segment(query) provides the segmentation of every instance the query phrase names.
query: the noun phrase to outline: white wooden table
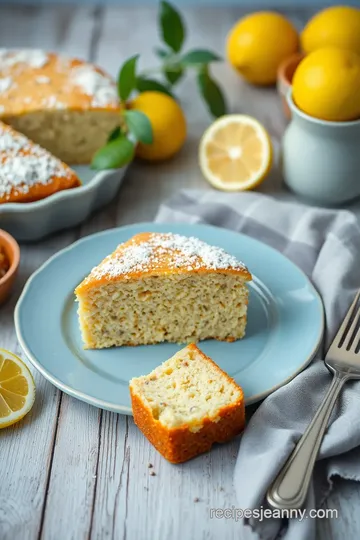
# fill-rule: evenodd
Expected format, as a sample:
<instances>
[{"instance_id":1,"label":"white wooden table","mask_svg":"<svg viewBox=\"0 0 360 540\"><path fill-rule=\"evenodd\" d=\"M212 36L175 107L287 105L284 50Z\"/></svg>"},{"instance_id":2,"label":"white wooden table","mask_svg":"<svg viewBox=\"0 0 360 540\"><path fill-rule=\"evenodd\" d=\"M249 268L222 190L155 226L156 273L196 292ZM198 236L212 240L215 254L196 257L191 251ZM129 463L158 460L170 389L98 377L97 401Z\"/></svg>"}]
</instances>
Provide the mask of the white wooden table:
<instances>
[{"instance_id":1,"label":"white wooden table","mask_svg":"<svg viewBox=\"0 0 360 540\"><path fill-rule=\"evenodd\" d=\"M131 418L99 410L61 393L36 372L37 398L32 411L20 424L0 432L0 540L104 540L148 540L253 539L254 535L233 520L210 519L210 508L226 508L236 504L232 483L232 477L239 441L234 441L181 466L173 466L160 457L136 428ZM115 76L121 61L139 51L143 66L154 65L152 47L157 43L156 8L14 7L0 6L0 47L41 47L96 61ZM116 200L77 229L61 233L35 245L22 245L22 261L16 292L8 304L0 309L0 346L23 356L16 339L13 323L13 308L28 276L51 255L80 237L118 225L153 219L160 202L182 187L208 188L197 167L197 141L210 120L195 90L194 80L186 80L179 85L179 92L189 123L189 135L184 149L173 161L159 165L133 164ZM215 70L227 91L231 110L254 115L264 123L275 141L279 140L286 124L274 89L261 90L247 86L225 65L218 65ZM340 510L338 520L318 520L318 537L323 540L359 538L360 532L359 502L360 487L353 482L338 481L327 505ZM227 31L243 13L239 8L184 9L189 32L188 45L206 46L222 53ZM293 10L288 14L299 27L309 15L309 11ZM281 181L275 172L267 185L272 192L281 189ZM148 463L153 463L156 476L149 476Z\"/></svg>"}]
</instances>

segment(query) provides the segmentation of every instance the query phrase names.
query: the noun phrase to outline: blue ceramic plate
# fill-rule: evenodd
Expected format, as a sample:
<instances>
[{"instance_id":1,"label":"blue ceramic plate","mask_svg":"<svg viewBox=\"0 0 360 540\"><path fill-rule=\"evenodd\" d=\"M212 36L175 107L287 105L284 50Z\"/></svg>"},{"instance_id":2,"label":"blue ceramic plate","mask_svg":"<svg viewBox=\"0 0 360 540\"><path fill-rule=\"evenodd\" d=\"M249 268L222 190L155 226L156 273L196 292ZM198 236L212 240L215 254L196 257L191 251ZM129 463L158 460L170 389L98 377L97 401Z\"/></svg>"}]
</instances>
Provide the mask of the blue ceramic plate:
<instances>
[{"instance_id":1,"label":"blue ceramic plate","mask_svg":"<svg viewBox=\"0 0 360 540\"><path fill-rule=\"evenodd\" d=\"M208 243L219 246L245 262L254 276L250 293L247 333L244 339L231 344L209 340L201 343L201 348L243 387L247 404L260 400L280 386L286 383L310 363L321 341L324 323L322 303L317 293L304 274L280 253L252 238L222 229L203 225L143 223L106 231L84 238L55 255L29 279L16 307L15 322L18 339L29 360L47 379L66 393L99 407L131 415L128 385L130 379L149 372L181 348L176 344L166 344L98 350L83 350L77 318L77 308L73 292L78 283L107 255L113 251L118 244L143 231L171 232L197 237Z\"/></svg>"}]
</instances>

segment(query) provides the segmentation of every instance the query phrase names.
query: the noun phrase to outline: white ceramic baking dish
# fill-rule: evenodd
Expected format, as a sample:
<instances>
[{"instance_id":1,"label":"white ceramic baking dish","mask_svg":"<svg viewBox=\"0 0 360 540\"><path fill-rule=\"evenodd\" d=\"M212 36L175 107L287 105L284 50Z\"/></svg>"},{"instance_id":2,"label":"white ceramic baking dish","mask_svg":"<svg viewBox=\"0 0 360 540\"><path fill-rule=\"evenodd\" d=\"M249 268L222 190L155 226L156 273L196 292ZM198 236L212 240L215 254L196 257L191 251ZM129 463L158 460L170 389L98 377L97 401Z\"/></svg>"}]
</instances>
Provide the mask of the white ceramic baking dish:
<instances>
[{"instance_id":1,"label":"white ceramic baking dish","mask_svg":"<svg viewBox=\"0 0 360 540\"><path fill-rule=\"evenodd\" d=\"M57 231L75 226L84 221L92 212L108 203L115 197L124 177L127 167L119 169L96 172L87 166L73 166L81 180L83 185L77 188L61 191L42 200L30 203L6 203L0 205L0 227L10 233L19 241L35 241Z\"/></svg>"}]
</instances>

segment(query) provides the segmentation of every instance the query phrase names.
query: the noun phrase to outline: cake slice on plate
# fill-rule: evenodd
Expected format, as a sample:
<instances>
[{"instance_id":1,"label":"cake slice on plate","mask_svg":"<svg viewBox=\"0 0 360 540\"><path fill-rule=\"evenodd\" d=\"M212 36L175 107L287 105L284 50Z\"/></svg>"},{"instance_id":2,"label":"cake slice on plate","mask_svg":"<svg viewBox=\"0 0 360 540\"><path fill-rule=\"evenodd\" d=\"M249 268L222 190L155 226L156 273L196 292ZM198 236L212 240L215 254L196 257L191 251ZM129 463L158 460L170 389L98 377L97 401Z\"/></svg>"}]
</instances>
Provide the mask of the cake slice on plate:
<instances>
[{"instance_id":1,"label":"cake slice on plate","mask_svg":"<svg viewBox=\"0 0 360 540\"><path fill-rule=\"evenodd\" d=\"M150 344L165 341L183 343L214 338L220 340L233 341L244 337L247 314L248 292L246 283L252 278L245 265L219 247L211 246L196 238L167 233L140 233L120 245L94 269L75 290L79 305L78 314L85 348L102 348L114 346Z\"/></svg>"},{"instance_id":2,"label":"cake slice on plate","mask_svg":"<svg viewBox=\"0 0 360 540\"><path fill-rule=\"evenodd\" d=\"M10 127L0 122L0 204L14 202L25 203L40 200L59 191L80 186L81 182L75 173L65 164L44 149Z\"/></svg>"},{"instance_id":3,"label":"cake slice on plate","mask_svg":"<svg viewBox=\"0 0 360 540\"><path fill-rule=\"evenodd\" d=\"M190 344L149 374L130 380L130 389L134 421L146 437L165 458L174 463L180 463L209 450L213 443L223 443L238 435L243 429L245 421L244 410L244 396L241 388L208 357L199 350L194 344Z\"/></svg>"},{"instance_id":4,"label":"cake slice on plate","mask_svg":"<svg viewBox=\"0 0 360 540\"><path fill-rule=\"evenodd\" d=\"M106 143L109 134L119 123L119 101L115 81L101 69L94 65L75 58L70 58L40 50L23 49L15 50L0 49L0 119L45 148L60 159L69 164L85 164L90 163L95 152Z\"/></svg>"}]
</instances>

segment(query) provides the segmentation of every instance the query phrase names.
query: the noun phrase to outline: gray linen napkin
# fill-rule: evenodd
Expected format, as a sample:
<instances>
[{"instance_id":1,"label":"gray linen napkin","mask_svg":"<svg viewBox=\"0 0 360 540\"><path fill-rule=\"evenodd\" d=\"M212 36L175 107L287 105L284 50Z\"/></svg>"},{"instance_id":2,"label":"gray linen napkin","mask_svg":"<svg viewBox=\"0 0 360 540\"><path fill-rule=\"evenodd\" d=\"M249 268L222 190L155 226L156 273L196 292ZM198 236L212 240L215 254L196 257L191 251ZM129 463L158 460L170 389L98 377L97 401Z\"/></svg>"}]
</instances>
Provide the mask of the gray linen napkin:
<instances>
[{"instance_id":1,"label":"gray linen napkin","mask_svg":"<svg viewBox=\"0 0 360 540\"><path fill-rule=\"evenodd\" d=\"M206 223L239 231L267 243L281 252L305 271L322 296L326 314L327 327L324 346L328 347L360 284L360 228L356 218L351 212L343 210L329 210L288 202L280 202L271 197L256 193L231 194L205 191L182 191L160 207L156 222L177 222ZM242 438L234 476L239 509L266 508L265 495L268 488L312 418L331 382L331 377L320 357L292 381L265 399L249 422ZM337 404L321 447L306 505L307 510L319 508L331 489L333 476L338 475L346 479L360 480L360 382L350 382L346 386ZM292 519L288 521L272 517L262 521L253 519L245 520L262 538L271 540L283 535L289 540L311 540L315 538L315 519Z\"/></svg>"}]
</instances>

